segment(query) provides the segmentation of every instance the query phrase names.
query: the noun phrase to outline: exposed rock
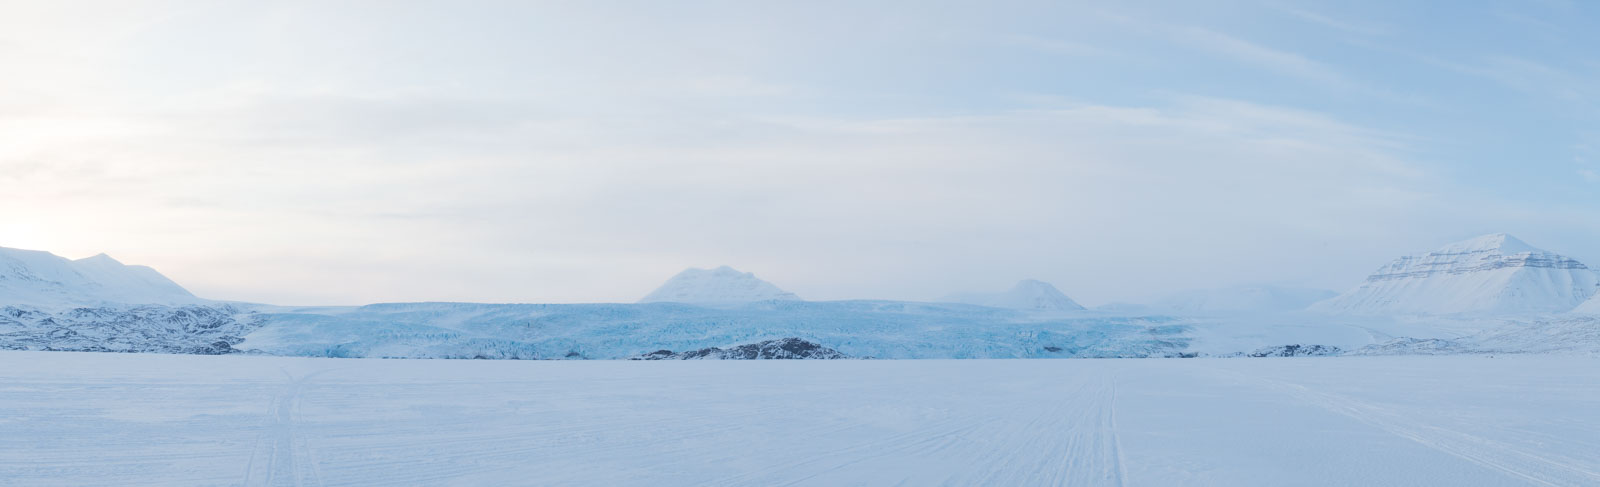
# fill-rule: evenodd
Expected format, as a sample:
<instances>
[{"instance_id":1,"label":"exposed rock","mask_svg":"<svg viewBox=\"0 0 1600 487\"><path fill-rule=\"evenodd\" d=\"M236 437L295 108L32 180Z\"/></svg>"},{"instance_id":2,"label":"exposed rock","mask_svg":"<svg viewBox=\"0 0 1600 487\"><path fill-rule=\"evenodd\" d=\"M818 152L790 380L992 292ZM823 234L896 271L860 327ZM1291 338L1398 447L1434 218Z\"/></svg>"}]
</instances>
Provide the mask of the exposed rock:
<instances>
[{"instance_id":1,"label":"exposed rock","mask_svg":"<svg viewBox=\"0 0 1600 487\"><path fill-rule=\"evenodd\" d=\"M0 308L0 348L19 350L141 352L200 354L223 354L239 352L232 347L242 342L242 336L259 327L260 323L252 319L241 320L241 316L250 316L231 306L192 306L174 307L149 305L130 308L82 307L55 312L12 306Z\"/></svg>"},{"instance_id":2,"label":"exposed rock","mask_svg":"<svg viewBox=\"0 0 1600 487\"><path fill-rule=\"evenodd\" d=\"M1250 357L1288 357L1311 356L1329 356L1341 354L1341 349L1334 346L1291 344L1278 346L1262 348L1246 355Z\"/></svg>"},{"instance_id":3,"label":"exposed rock","mask_svg":"<svg viewBox=\"0 0 1600 487\"><path fill-rule=\"evenodd\" d=\"M798 338L785 338L735 346L727 349L714 347L679 353L674 353L668 350L660 350L635 357L632 360L763 360L786 359L844 359L850 357L835 350Z\"/></svg>"}]
</instances>

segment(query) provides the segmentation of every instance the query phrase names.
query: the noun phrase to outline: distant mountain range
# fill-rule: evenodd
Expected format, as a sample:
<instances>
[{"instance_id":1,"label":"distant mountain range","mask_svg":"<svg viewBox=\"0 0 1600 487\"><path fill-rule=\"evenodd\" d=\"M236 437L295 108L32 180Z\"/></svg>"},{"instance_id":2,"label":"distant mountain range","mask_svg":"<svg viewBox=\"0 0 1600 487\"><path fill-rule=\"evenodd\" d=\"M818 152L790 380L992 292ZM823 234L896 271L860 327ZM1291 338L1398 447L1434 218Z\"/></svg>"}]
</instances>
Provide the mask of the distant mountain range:
<instances>
[{"instance_id":1,"label":"distant mountain range","mask_svg":"<svg viewBox=\"0 0 1600 487\"><path fill-rule=\"evenodd\" d=\"M551 359L679 358L1008 358L1365 355L1436 353L1600 353L1600 315L1600 298L1595 291L1600 275L1573 259L1535 248L1500 233L1391 261L1351 291L1331 297L1332 291L1260 285L1182 293L1150 305L1116 305L1087 310L1049 283L1025 279L1004 292L957 294L933 303L871 300L808 302L752 274L727 267L681 271L636 304L530 304L406 303L302 308L215 302L198 298L149 267L124 265L105 255L71 261L45 252L0 248L0 349L287 355L347 357Z\"/></svg>"},{"instance_id":2,"label":"distant mountain range","mask_svg":"<svg viewBox=\"0 0 1600 487\"><path fill-rule=\"evenodd\" d=\"M1328 290L1270 285L1237 286L1217 289L1199 290L1179 293L1158 301L1152 308L1166 312L1187 313L1219 313L1253 311L1274 312L1302 310L1315 303L1337 296L1336 292Z\"/></svg>"},{"instance_id":3,"label":"distant mountain range","mask_svg":"<svg viewBox=\"0 0 1600 487\"><path fill-rule=\"evenodd\" d=\"M1126 305L1096 308L1099 312L1154 311L1165 313L1205 313L1251 311L1279 312L1307 309L1320 312L1371 315L1394 314L1452 314L1467 313L1510 314L1579 312L1600 314L1600 275L1577 260L1533 247L1507 234L1493 234L1454 243L1433 251L1403 256L1379 268L1357 287L1340 295L1324 290L1267 285L1251 285L1180 293L1148 305ZM0 303L55 308L70 306L129 305L192 305L212 302L197 297L150 267L123 264L104 254L72 261L43 251L0 248ZM724 306L769 301L798 301L802 298L750 273L723 266L711 269L689 268L675 275L638 302L643 303L679 303L707 306ZM936 301L1036 312L1082 312L1085 308L1047 282L1023 279L1005 292L953 294Z\"/></svg>"}]
</instances>

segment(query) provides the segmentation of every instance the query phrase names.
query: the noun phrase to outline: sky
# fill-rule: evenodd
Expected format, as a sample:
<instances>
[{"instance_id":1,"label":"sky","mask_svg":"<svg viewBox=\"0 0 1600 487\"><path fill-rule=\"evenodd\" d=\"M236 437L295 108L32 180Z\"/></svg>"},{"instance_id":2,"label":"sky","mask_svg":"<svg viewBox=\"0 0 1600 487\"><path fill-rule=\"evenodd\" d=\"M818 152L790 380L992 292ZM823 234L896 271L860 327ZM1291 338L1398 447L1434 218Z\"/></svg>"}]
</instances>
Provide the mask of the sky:
<instances>
[{"instance_id":1,"label":"sky","mask_svg":"<svg viewBox=\"0 0 1600 487\"><path fill-rule=\"evenodd\" d=\"M25 1L0 0L0 246L44 250L74 259L105 252L126 263L151 265L203 298L300 305L417 301L534 302L633 302L682 268L734 265L808 299L931 299L955 292L1000 290L1025 277L1048 281L1084 305L1147 301L1184 290L1263 283L1345 290L1396 256L1496 231L1600 266L1600 29L1600 4L1579 1L1343 2L1266 1L782 2Z\"/></svg>"}]
</instances>

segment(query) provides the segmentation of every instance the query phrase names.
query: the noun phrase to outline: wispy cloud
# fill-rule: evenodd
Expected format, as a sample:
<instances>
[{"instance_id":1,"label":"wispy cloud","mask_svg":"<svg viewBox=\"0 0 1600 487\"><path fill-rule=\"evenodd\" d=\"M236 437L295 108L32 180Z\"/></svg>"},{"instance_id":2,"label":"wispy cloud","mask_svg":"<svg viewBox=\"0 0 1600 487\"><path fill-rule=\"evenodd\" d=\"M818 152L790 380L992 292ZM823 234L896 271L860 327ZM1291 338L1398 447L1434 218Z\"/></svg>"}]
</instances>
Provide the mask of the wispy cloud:
<instances>
[{"instance_id":1,"label":"wispy cloud","mask_svg":"<svg viewBox=\"0 0 1600 487\"><path fill-rule=\"evenodd\" d=\"M1584 69L1594 72L1599 65L1593 61L1579 60L1575 64L1584 67L1575 70L1562 67L1526 57L1503 54L1473 54L1456 58L1375 42L1361 42L1363 47L1404 57L1441 69L1478 78L1525 94L1552 98L1569 102L1594 102L1600 99L1600 85L1594 81L1595 75L1583 73Z\"/></svg>"},{"instance_id":2,"label":"wispy cloud","mask_svg":"<svg viewBox=\"0 0 1600 487\"><path fill-rule=\"evenodd\" d=\"M1224 27L1213 18L1133 17L1089 10L1065 28L1056 19L1085 9L1047 4L1029 18L976 7L957 13L859 3L819 9L770 4L724 4L714 17L643 2L630 9L584 2L553 10L538 2L476 3L459 9L420 5L383 16L338 3L182 4L181 16L157 7L90 9L91 20L38 1L44 20L0 19L0 117L0 228L20 228L75 257L105 251L160 268L207 296L304 304L421 299L627 301L685 265L733 264L759 272L808 297L925 298L983 282L1040 276L1089 303L1221 282L1319 279L1336 288L1389 255L1364 244L1515 220L1479 211L1410 154L1429 141L1367 125L1360 116L1391 113L1377 73L1323 50L1329 29L1288 21L1323 38ZM1575 63L1470 54L1481 63L1454 66L1498 83L1592 95ZM1356 35L1367 27L1307 9L1287 15ZM1307 262L1301 249L1331 244L1360 250ZM1251 93L1282 84L1298 89L1269 103ZM1227 89L1193 85L1185 75L1202 68ZM1581 163L1539 172L1570 180ZM1349 108L1311 100L1327 93Z\"/></svg>"},{"instance_id":3,"label":"wispy cloud","mask_svg":"<svg viewBox=\"0 0 1600 487\"><path fill-rule=\"evenodd\" d=\"M1268 3L1267 6L1278 11L1304 21L1350 33L1365 36L1379 35L1385 33L1387 29L1378 25L1335 18L1329 15L1301 7L1277 3Z\"/></svg>"},{"instance_id":4,"label":"wispy cloud","mask_svg":"<svg viewBox=\"0 0 1600 487\"><path fill-rule=\"evenodd\" d=\"M1330 85L1343 85L1348 83L1347 79L1335 69L1327 65L1310 59L1300 54L1289 51L1277 49L1211 30L1195 27L1181 29L1177 33L1180 39L1189 45L1272 71Z\"/></svg>"},{"instance_id":5,"label":"wispy cloud","mask_svg":"<svg viewBox=\"0 0 1600 487\"><path fill-rule=\"evenodd\" d=\"M1086 43L1067 40L1023 35L1011 35L1002 39L1005 44L1028 48L1053 54L1071 56L1105 56L1114 54L1114 51L1107 48Z\"/></svg>"}]
</instances>

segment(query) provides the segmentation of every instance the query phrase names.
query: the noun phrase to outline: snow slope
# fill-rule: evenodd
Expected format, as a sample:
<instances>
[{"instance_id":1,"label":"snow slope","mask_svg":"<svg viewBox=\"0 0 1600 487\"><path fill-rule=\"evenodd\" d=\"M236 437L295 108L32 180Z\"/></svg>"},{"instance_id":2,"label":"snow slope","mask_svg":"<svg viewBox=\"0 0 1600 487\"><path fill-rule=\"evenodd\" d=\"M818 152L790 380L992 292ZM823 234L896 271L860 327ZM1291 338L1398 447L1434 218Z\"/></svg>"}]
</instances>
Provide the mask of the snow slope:
<instances>
[{"instance_id":1,"label":"snow slope","mask_svg":"<svg viewBox=\"0 0 1600 487\"><path fill-rule=\"evenodd\" d=\"M77 260L70 260L42 251L0 248L0 305L25 305L41 307L94 306L106 304L193 304L205 302L149 267L125 265L104 254Z\"/></svg>"},{"instance_id":2,"label":"snow slope","mask_svg":"<svg viewBox=\"0 0 1600 487\"><path fill-rule=\"evenodd\" d=\"M1336 292L1326 290L1268 285L1246 285L1226 288L1190 291L1170 296L1156 303L1155 308L1178 313L1199 313L1279 311L1302 310L1317 302L1337 296Z\"/></svg>"},{"instance_id":3,"label":"snow slope","mask_svg":"<svg viewBox=\"0 0 1600 487\"><path fill-rule=\"evenodd\" d=\"M1450 337L1421 338L1408 336L1389 339L1351 351L1355 355L1431 355L1454 354L1556 354L1600 356L1600 317L1581 315L1558 315L1551 317L1528 320L1507 320L1499 325L1460 336Z\"/></svg>"},{"instance_id":4,"label":"snow slope","mask_svg":"<svg viewBox=\"0 0 1600 487\"><path fill-rule=\"evenodd\" d=\"M1597 292L1596 294L1573 310L1574 313L1587 314L1600 314L1600 292Z\"/></svg>"},{"instance_id":5,"label":"snow slope","mask_svg":"<svg viewBox=\"0 0 1600 487\"><path fill-rule=\"evenodd\" d=\"M987 361L415 361L133 354L0 353L0 483L20 485L603 485L626 486L839 485L1296 486L1600 486L1600 427L1600 360L1580 357L1369 357L1159 360Z\"/></svg>"},{"instance_id":6,"label":"snow slope","mask_svg":"<svg viewBox=\"0 0 1600 487\"><path fill-rule=\"evenodd\" d=\"M993 294L979 293L958 294L942 298L940 302L959 303L1018 310L1050 312L1083 310L1086 309L1062 293L1049 283L1031 279L1027 279L1019 282L1006 292Z\"/></svg>"},{"instance_id":7,"label":"snow slope","mask_svg":"<svg viewBox=\"0 0 1600 487\"><path fill-rule=\"evenodd\" d=\"M1494 234L1456 243L1431 252L1402 257L1380 268L1356 289L1314 305L1312 309L1323 311L1372 314L1415 313L1432 314L1469 313L1517 314L1567 312L1595 294L1600 276L1576 260L1534 248L1506 234Z\"/></svg>"},{"instance_id":8,"label":"snow slope","mask_svg":"<svg viewBox=\"0 0 1600 487\"><path fill-rule=\"evenodd\" d=\"M643 303L671 302L710 305L727 305L772 300L799 300L798 296L783 290L772 284L755 277L752 273L741 272L726 265L713 269L689 268L672 277L660 287L638 302Z\"/></svg>"}]
</instances>

